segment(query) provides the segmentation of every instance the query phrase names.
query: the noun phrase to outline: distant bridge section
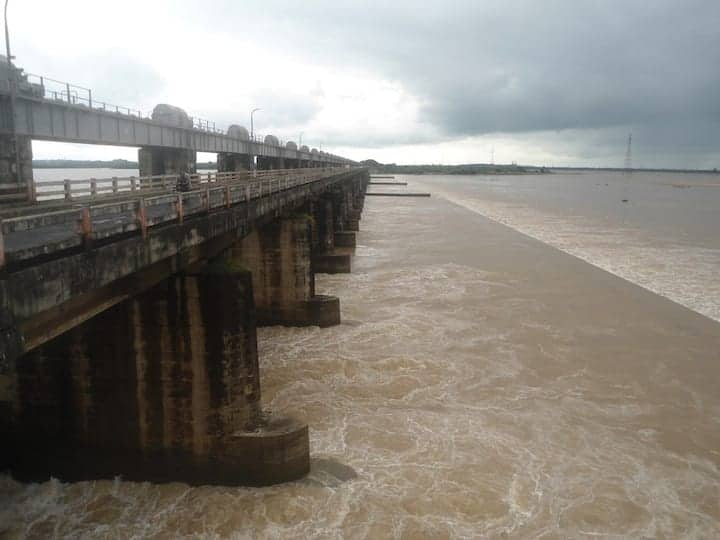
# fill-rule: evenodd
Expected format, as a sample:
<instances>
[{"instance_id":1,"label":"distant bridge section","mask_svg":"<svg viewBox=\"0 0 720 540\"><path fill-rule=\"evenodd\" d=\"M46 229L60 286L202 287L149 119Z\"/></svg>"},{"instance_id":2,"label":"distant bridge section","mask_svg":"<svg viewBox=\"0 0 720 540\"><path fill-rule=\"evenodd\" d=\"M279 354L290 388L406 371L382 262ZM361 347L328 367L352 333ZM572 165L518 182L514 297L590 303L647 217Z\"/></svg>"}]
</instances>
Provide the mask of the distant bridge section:
<instances>
[{"instance_id":1,"label":"distant bridge section","mask_svg":"<svg viewBox=\"0 0 720 540\"><path fill-rule=\"evenodd\" d=\"M163 104L156 106L149 118L139 111L94 100L92 90L43 77L26 74L0 57L0 202L34 200L36 191L32 176L31 140L139 147L140 176L144 176L195 172L196 152L218 153L218 169L222 172L247 170L257 168L266 170L294 168L351 166L354 162L336 155L297 145L291 141L284 143L273 136L260 137L235 124L226 131L219 130L213 122L191 117L182 109Z\"/></svg>"}]
</instances>

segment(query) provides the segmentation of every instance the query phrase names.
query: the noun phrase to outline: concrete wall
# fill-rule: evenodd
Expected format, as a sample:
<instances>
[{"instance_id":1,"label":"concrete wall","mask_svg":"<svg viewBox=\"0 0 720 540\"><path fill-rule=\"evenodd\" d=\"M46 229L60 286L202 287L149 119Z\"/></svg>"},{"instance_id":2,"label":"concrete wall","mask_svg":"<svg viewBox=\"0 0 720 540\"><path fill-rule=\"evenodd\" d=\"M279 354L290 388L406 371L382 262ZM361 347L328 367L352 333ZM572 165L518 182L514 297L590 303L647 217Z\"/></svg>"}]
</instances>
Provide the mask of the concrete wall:
<instances>
[{"instance_id":1,"label":"concrete wall","mask_svg":"<svg viewBox=\"0 0 720 540\"><path fill-rule=\"evenodd\" d=\"M246 272L231 270L221 260L192 273L172 277L152 289L105 312L20 359L17 365L17 388L14 406L14 455L9 456L14 475L24 479L43 479L50 475L68 480L111 476L159 481L178 480L194 483L265 484L298 478L310 470L307 426L288 418L264 418L260 408L260 385L251 276Z\"/></svg>"}]
</instances>

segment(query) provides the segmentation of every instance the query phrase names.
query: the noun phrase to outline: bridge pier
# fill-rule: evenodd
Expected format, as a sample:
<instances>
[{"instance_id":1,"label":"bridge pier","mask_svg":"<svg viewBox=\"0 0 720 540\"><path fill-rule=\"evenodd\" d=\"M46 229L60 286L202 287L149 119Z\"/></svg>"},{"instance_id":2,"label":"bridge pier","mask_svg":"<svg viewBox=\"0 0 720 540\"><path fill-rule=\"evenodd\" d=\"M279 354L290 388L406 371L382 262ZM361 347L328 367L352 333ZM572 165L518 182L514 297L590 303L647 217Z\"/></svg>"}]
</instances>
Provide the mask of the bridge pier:
<instances>
[{"instance_id":1,"label":"bridge pier","mask_svg":"<svg viewBox=\"0 0 720 540\"><path fill-rule=\"evenodd\" d=\"M281 157L258 156L257 161L257 168L260 170L273 170L282 169L286 168L285 159Z\"/></svg>"},{"instance_id":2,"label":"bridge pier","mask_svg":"<svg viewBox=\"0 0 720 540\"><path fill-rule=\"evenodd\" d=\"M11 135L2 134L0 138L0 203L7 202L28 200L33 197L32 189L33 183L32 152L31 138L27 136L18 136L15 141Z\"/></svg>"},{"instance_id":3,"label":"bridge pier","mask_svg":"<svg viewBox=\"0 0 720 540\"><path fill-rule=\"evenodd\" d=\"M217 154L217 168L218 172L230 172L251 170L253 165L252 160L252 156L244 154L238 154L222 152Z\"/></svg>"},{"instance_id":4,"label":"bridge pier","mask_svg":"<svg viewBox=\"0 0 720 540\"><path fill-rule=\"evenodd\" d=\"M259 325L277 324L291 326L317 325L323 327L340 324L339 298L315 294L315 281L312 260L312 228L311 217L305 213L287 217L283 217L256 230L242 240L239 246L231 249L229 255L232 265L247 268L252 272L254 296Z\"/></svg>"},{"instance_id":5,"label":"bridge pier","mask_svg":"<svg viewBox=\"0 0 720 540\"><path fill-rule=\"evenodd\" d=\"M316 273L326 273L331 274L351 272L351 254L347 253L340 253L335 250L335 225L333 201L327 197L322 197L313 205L315 226L317 230L316 248L313 255L313 268Z\"/></svg>"},{"instance_id":6,"label":"bridge pier","mask_svg":"<svg viewBox=\"0 0 720 540\"><path fill-rule=\"evenodd\" d=\"M180 148L150 147L143 147L138 150L139 176L147 176L171 174L177 174L183 172L192 173L196 173L196 154L195 150Z\"/></svg>"},{"instance_id":7,"label":"bridge pier","mask_svg":"<svg viewBox=\"0 0 720 540\"><path fill-rule=\"evenodd\" d=\"M191 273L171 277L160 285L105 312L17 360L13 438L17 446L11 469L21 479L39 480L51 475L66 480L121 477L128 479L233 484L270 484L299 478L309 471L309 443L307 426L287 417L267 418L262 415L251 275L247 272L230 269L226 262L218 262Z\"/></svg>"}]
</instances>

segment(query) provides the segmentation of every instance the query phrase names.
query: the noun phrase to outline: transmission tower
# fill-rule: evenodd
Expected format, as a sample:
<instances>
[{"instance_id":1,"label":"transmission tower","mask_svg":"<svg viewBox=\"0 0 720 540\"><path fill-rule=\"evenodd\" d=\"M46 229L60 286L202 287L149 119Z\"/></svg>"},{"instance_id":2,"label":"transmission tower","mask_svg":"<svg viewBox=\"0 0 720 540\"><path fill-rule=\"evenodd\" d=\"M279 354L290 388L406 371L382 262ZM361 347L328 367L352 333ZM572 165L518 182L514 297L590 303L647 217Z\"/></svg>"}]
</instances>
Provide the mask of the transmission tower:
<instances>
[{"instance_id":1,"label":"transmission tower","mask_svg":"<svg viewBox=\"0 0 720 540\"><path fill-rule=\"evenodd\" d=\"M627 144L624 167L626 174L630 174L632 170L632 134L630 133L628 137Z\"/></svg>"}]
</instances>

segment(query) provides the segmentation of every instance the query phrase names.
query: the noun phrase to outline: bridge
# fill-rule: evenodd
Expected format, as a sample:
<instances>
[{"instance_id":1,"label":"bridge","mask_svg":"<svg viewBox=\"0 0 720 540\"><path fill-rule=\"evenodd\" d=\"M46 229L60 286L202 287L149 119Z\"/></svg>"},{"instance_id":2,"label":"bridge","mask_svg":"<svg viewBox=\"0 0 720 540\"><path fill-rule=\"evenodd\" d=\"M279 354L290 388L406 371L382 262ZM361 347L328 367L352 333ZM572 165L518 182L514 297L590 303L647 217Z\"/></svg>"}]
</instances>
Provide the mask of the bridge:
<instances>
[{"instance_id":1,"label":"bridge","mask_svg":"<svg viewBox=\"0 0 720 540\"><path fill-rule=\"evenodd\" d=\"M251 168L268 169L349 166L353 161L290 141L283 144L275 135L260 136L239 125L231 125L224 131L217 128L215 123L190 116L181 108L164 104L158 105L149 116L138 110L93 99L91 89L41 76L29 74L9 63L0 55L0 201L17 200L34 200L31 141L36 140L132 147L139 148L140 175L145 176L195 171L196 152L218 153L218 170L222 172L246 170Z\"/></svg>"},{"instance_id":2,"label":"bridge","mask_svg":"<svg viewBox=\"0 0 720 540\"><path fill-rule=\"evenodd\" d=\"M263 412L256 335L257 325L330 326L341 323L340 299L315 293L315 274L349 272L369 174L348 160L333 155L293 148L274 139L242 138L238 125L224 134L208 128L173 125L162 113L184 121L184 112L161 106L150 119L78 103L69 85L62 96L49 95L13 69L15 75L0 92L0 171L6 191L0 210L0 441L0 468L23 480L53 477L69 480L122 476L129 479L232 484L269 484L298 478L310 470L308 427L301 420ZM29 140L36 138L140 146L140 175L37 183L26 177ZM199 175L194 169L195 151L218 151L223 170Z\"/></svg>"}]
</instances>

